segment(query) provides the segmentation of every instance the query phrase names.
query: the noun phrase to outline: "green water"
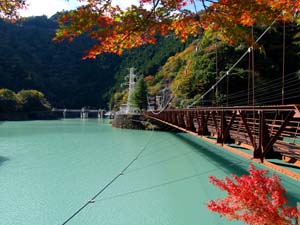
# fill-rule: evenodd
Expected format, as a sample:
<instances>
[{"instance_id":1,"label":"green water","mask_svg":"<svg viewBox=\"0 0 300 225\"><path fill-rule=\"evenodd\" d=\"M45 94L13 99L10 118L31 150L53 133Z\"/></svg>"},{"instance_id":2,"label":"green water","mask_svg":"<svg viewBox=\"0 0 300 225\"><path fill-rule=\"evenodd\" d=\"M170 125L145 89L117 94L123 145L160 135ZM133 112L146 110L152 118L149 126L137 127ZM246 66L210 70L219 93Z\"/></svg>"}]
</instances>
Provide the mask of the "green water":
<instances>
[{"instance_id":1,"label":"green water","mask_svg":"<svg viewBox=\"0 0 300 225\"><path fill-rule=\"evenodd\" d=\"M163 132L142 131L126 130L111 128L109 124L96 120L63 120L55 121L6 122L0 124L0 224L7 225L58 225L62 223L92 197L114 177L145 147L145 150L138 160L115 182L75 217L67 224L86 225L184 225L229 224L240 224L230 222L208 211L205 205L209 200L223 195L208 182L208 175L214 175L222 177L230 173L244 173L249 165L248 161L188 135ZM295 202L299 201L298 191L299 183L284 177L283 181L288 190L289 197Z\"/></svg>"}]
</instances>

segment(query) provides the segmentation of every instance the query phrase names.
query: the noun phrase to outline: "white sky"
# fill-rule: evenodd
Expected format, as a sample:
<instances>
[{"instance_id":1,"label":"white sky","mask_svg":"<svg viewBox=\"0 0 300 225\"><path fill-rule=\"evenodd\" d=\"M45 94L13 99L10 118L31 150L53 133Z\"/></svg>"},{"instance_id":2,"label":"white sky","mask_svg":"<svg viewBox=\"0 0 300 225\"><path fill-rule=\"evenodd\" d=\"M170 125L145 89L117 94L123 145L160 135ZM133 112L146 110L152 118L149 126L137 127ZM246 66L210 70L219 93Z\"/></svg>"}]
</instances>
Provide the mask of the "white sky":
<instances>
[{"instance_id":1,"label":"white sky","mask_svg":"<svg viewBox=\"0 0 300 225\"><path fill-rule=\"evenodd\" d=\"M27 0L27 1L29 5L27 9L20 12L21 16L27 17L30 16L36 16L45 15L49 17L50 17L54 14L59 11L66 10L68 10L76 8L79 4L77 0L68 0L70 1L64 0ZM133 4L137 4L139 0L113 0L114 4L118 4L123 8L125 8Z\"/></svg>"}]
</instances>

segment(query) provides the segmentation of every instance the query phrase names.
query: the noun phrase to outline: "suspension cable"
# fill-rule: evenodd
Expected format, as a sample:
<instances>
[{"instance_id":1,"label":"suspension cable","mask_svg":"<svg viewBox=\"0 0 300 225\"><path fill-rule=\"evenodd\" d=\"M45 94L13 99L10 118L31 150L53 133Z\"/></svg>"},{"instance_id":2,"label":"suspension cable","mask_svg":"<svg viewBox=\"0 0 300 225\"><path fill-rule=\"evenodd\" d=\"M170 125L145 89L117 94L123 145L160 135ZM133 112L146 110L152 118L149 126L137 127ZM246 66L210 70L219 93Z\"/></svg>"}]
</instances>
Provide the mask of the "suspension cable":
<instances>
[{"instance_id":1,"label":"suspension cable","mask_svg":"<svg viewBox=\"0 0 300 225\"><path fill-rule=\"evenodd\" d=\"M256 150L255 147L257 147L255 143L256 143L256 137L255 133L256 125L255 106L255 65L254 61L255 57L254 52L254 28L252 24L251 32L252 42L253 42L252 46L251 59L251 63L252 81L252 98L253 116L253 133L254 147L254 151Z\"/></svg>"},{"instance_id":2,"label":"suspension cable","mask_svg":"<svg viewBox=\"0 0 300 225\"><path fill-rule=\"evenodd\" d=\"M172 96L167 102L164 107L163 107L157 112L151 109L149 110L152 114L157 115L158 115L164 111L169 105L169 104L175 97L176 96ZM174 92L176 92L178 90L179 84L178 84ZM149 101L148 104L149 106ZM147 99L148 101L148 98Z\"/></svg>"},{"instance_id":3,"label":"suspension cable","mask_svg":"<svg viewBox=\"0 0 300 225\"><path fill-rule=\"evenodd\" d=\"M189 108L193 106L201 100L209 93L214 90L215 86L219 84L226 76L229 76L230 72L243 60L245 56L253 50L253 46L250 46L245 52L234 64L230 69L226 71L225 75L224 75L214 84L213 84L211 88L207 91L191 104L187 107ZM273 21L264 31L256 40L254 43L254 44L259 42L263 36L267 33L276 22L278 17L273 20Z\"/></svg>"},{"instance_id":4,"label":"suspension cable","mask_svg":"<svg viewBox=\"0 0 300 225\"><path fill-rule=\"evenodd\" d=\"M211 86L211 88L207 91L195 101L187 107L189 108L195 105L198 101L202 99L216 87L225 77L229 75L229 74L243 58L251 51L251 46L239 59L232 67L228 70L227 71L215 84Z\"/></svg>"},{"instance_id":5,"label":"suspension cable","mask_svg":"<svg viewBox=\"0 0 300 225\"><path fill-rule=\"evenodd\" d=\"M150 142L154 132L154 130L152 127L152 132L147 141L136 156L136 157L131 160L121 171L120 173L119 173L112 179L102 188L89 200L62 223L62 225L64 225L68 223L69 222L85 208L90 204L95 202L95 199L101 194L115 182L120 176L124 175L125 171L137 160L138 160L141 155L146 149L146 148ZM139 120L131 120L133 121L137 121L142 122Z\"/></svg>"},{"instance_id":6,"label":"suspension cable","mask_svg":"<svg viewBox=\"0 0 300 225\"><path fill-rule=\"evenodd\" d=\"M285 101L285 73L285 53L286 37L286 24L284 20L283 25L283 41L282 58L282 105L284 105Z\"/></svg>"},{"instance_id":7,"label":"suspension cable","mask_svg":"<svg viewBox=\"0 0 300 225\"><path fill-rule=\"evenodd\" d=\"M270 81L269 81L256 87L256 96L255 94L256 99L256 103L262 104L268 102L279 102L275 100L281 99L280 98L282 93L278 93L278 89L280 89L282 84L281 83L281 77L280 77ZM300 84L300 79L296 76L298 72L294 72L286 75L285 83L285 87L287 91L286 93L285 100L288 96L290 99L292 94L299 94L300 92L298 88ZM247 102L247 94L242 91L238 91L229 95L230 100L230 105L236 105L241 103L244 104ZM253 91L251 88L249 92ZM267 100L269 101L264 101Z\"/></svg>"},{"instance_id":8,"label":"suspension cable","mask_svg":"<svg viewBox=\"0 0 300 225\"><path fill-rule=\"evenodd\" d=\"M248 105L250 105L250 92L251 82L250 84L251 78L251 56L249 53L248 58Z\"/></svg>"}]
</instances>

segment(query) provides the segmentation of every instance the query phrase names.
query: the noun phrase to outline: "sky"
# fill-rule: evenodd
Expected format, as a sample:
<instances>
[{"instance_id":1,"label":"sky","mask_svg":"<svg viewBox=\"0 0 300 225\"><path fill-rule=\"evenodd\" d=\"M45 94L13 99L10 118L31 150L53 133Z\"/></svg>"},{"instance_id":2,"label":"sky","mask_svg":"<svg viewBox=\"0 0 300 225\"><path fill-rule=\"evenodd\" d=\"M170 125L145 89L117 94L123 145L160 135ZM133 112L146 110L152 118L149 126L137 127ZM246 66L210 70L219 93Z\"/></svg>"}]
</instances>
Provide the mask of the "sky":
<instances>
[{"instance_id":1,"label":"sky","mask_svg":"<svg viewBox=\"0 0 300 225\"><path fill-rule=\"evenodd\" d=\"M50 17L59 11L75 9L76 7L80 6L80 3L76 0L26 0L29 5L26 10L23 10L20 12L21 16L25 17L32 16L36 16L47 15L45 16ZM113 0L113 4L118 4L120 7L124 9L133 4L138 4L139 0ZM190 10L195 10L192 6Z\"/></svg>"},{"instance_id":2,"label":"sky","mask_svg":"<svg viewBox=\"0 0 300 225\"><path fill-rule=\"evenodd\" d=\"M38 16L45 15L49 17L50 17L54 14L59 11L66 10L74 9L80 5L77 0L68 0L70 1L64 0L27 0L27 1L29 5L26 10L23 10L20 12L21 16L27 17L30 16ZM123 8L125 8L129 6L138 2L138 0L113 0L114 4L118 4Z\"/></svg>"}]
</instances>

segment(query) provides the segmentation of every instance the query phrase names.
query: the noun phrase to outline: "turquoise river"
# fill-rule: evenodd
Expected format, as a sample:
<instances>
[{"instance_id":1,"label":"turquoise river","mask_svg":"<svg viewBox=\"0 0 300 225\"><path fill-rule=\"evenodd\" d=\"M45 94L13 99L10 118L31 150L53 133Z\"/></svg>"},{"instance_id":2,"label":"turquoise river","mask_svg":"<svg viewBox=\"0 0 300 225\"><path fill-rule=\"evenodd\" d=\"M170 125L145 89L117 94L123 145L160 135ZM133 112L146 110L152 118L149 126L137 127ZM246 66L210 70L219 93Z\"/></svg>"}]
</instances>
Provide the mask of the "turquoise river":
<instances>
[{"instance_id":1,"label":"turquoise river","mask_svg":"<svg viewBox=\"0 0 300 225\"><path fill-rule=\"evenodd\" d=\"M79 225L174 225L241 224L227 220L207 210L206 203L211 200L224 195L208 182L208 175L214 175L220 177L234 173L238 174L245 173L249 165L249 161L196 138L183 133L175 133L131 130L125 130L113 128L108 123L94 119L83 120L76 119L49 121L4 122L0 123L0 225L60 225L98 192L118 174L143 150L139 158L110 186L78 214L66 224ZM292 204L299 202L299 182L283 176L282 181L287 190Z\"/></svg>"}]
</instances>

